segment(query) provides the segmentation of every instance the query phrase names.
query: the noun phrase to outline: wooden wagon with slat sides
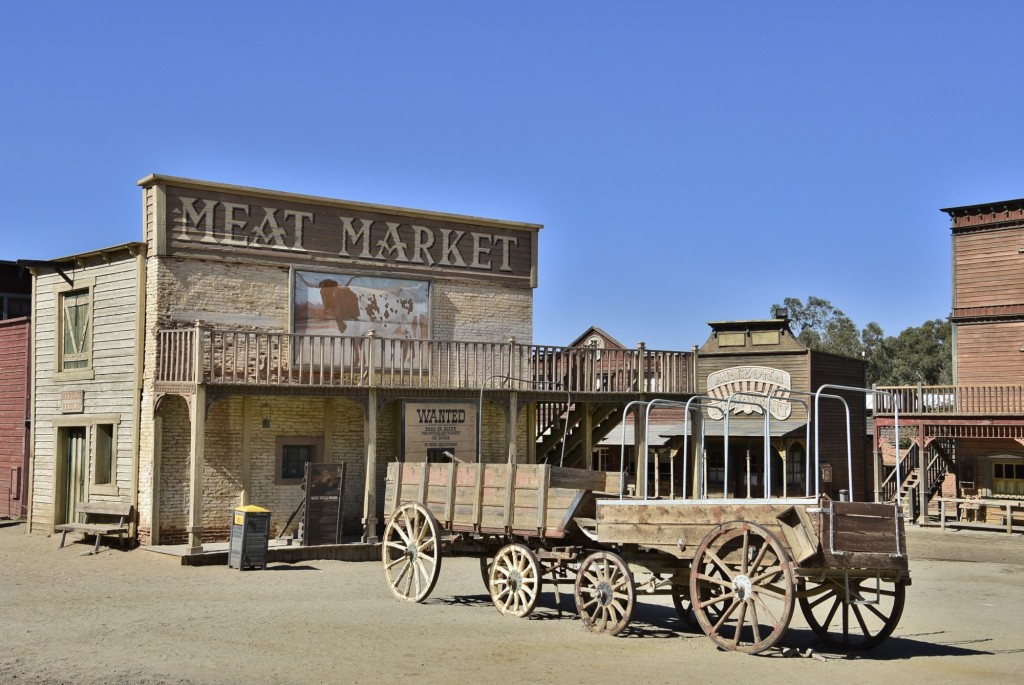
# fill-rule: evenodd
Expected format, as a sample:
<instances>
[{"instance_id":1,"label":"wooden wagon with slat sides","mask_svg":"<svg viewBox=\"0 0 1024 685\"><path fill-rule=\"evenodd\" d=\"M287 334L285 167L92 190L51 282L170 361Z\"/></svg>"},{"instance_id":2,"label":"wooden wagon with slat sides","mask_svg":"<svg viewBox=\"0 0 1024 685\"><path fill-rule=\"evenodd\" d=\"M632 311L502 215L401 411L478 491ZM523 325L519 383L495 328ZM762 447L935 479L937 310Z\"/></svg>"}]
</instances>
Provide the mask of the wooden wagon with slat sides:
<instances>
[{"instance_id":1,"label":"wooden wagon with slat sides","mask_svg":"<svg viewBox=\"0 0 1024 685\"><path fill-rule=\"evenodd\" d=\"M638 594L669 594L685 624L702 630L721 647L754 654L775 646L786 632L797 604L811 629L828 645L846 649L869 649L887 639L899 621L910 580L901 510L897 504L834 501L825 496L753 499L657 499L626 497L622 474L553 467L548 465L458 463L431 464L394 462L388 468L385 508L388 519L381 550L390 591L402 600L421 602L430 594L439 575L443 549L452 539L471 543L480 560L485 583L496 608L504 615L527 616L534 610L544 582L572 582L576 606L585 625L594 632L616 635L628 627Z\"/></svg>"}]
</instances>

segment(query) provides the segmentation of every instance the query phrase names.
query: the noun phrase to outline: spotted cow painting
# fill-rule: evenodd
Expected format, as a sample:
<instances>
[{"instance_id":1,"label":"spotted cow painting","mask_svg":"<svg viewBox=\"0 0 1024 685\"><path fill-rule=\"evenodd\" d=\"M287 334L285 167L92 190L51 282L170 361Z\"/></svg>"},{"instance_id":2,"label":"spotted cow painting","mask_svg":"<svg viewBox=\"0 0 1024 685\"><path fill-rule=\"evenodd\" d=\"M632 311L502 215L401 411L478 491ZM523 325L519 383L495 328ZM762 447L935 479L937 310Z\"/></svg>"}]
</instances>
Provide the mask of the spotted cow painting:
<instances>
[{"instance_id":1,"label":"spotted cow painting","mask_svg":"<svg viewBox=\"0 0 1024 685\"><path fill-rule=\"evenodd\" d=\"M293 329L296 334L353 337L365 337L372 329L378 338L405 340L424 340L429 338L429 282L338 273L325 273L295 270L293 287L294 315Z\"/></svg>"}]
</instances>

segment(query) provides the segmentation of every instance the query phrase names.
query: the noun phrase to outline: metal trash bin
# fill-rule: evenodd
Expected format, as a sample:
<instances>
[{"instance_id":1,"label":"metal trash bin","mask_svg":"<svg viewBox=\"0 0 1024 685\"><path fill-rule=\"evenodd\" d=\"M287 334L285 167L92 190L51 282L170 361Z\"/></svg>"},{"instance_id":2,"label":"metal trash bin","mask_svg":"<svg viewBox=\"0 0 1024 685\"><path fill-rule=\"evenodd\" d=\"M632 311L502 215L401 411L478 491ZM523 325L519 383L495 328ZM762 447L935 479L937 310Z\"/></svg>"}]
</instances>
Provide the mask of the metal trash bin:
<instances>
[{"instance_id":1,"label":"metal trash bin","mask_svg":"<svg viewBox=\"0 0 1024 685\"><path fill-rule=\"evenodd\" d=\"M266 569L268 555L270 520L270 511L253 504L233 509L232 524L230 534L227 567L241 570L252 569Z\"/></svg>"}]
</instances>

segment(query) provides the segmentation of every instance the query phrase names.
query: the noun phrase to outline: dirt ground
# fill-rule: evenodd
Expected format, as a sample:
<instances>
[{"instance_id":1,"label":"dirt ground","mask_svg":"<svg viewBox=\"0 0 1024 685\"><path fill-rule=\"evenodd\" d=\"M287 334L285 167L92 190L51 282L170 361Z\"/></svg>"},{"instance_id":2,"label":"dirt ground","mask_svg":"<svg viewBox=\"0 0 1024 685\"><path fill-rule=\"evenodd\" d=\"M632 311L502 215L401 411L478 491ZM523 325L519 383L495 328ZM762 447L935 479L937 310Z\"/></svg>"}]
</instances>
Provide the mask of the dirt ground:
<instances>
[{"instance_id":1,"label":"dirt ground","mask_svg":"<svg viewBox=\"0 0 1024 685\"><path fill-rule=\"evenodd\" d=\"M749 656L719 651L708 638L685 630L667 597L642 597L631 627L620 637L597 636L586 631L572 609L572 597L563 592L561 614L552 594L545 594L533 615L526 619L503 618L489 603L475 559L445 558L435 592L421 605L400 603L388 593L379 564L320 561L293 565L273 564L265 571L240 571L223 567L181 567L174 559L139 550L83 556L92 547L77 543L58 550L59 538L25 534L23 525L0 526L0 684L53 684L180 685L409 682L424 683L520 683L566 681L590 683L769 683L878 682L983 683L1020 682L1024 655L1024 537L912 528L907 532L913 580L902 621L891 638L873 652L850 656L823 649L796 610L785 644L818 657Z\"/></svg>"}]
</instances>

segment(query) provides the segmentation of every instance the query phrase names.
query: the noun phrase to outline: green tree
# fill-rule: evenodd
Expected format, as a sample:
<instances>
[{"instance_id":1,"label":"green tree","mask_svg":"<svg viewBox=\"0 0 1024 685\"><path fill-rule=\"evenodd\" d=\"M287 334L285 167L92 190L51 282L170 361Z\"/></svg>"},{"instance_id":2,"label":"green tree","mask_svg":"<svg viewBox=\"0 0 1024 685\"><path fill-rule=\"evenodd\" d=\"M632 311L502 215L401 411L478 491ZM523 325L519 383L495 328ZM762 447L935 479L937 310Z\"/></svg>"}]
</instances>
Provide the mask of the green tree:
<instances>
[{"instance_id":1,"label":"green tree","mask_svg":"<svg viewBox=\"0 0 1024 685\"><path fill-rule=\"evenodd\" d=\"M942 385L952 383L952 345L951 322L943 319L934 319L916 327L908 327L895 337L888 338L884 351L887 367L877 383L887 385Z\"/></svg>"},{"instance_id":2,"label":"green tree","mask_svg":"<svg viewBox=\"0 0 1024 685\"><path fill-rule=\"evenodd\" d=\"M930 320L919 326L906 328L897 336L886 336L879 323L871 322L859 330L854 322L839 309L823 298L810 296L805 303L798 298L785 298L783 305L788 311L791 330L803 344L810 349L864 359L867 365L867 383L882 385L942 385L952 383L951 323L944 319ZM773 317L779 305L774 305L771 309Z\"/></svg>"},{"instance_id":3,"label":"green tree","mask_svg":"<svg viewBox=\"0 0 1024 685\"><path fill-rule=\"evenodd\" d=\"M805 305L799 298L785 298L783 306L788 310L790 327L796 337L807 347L814 350L854 357L861 357L864 350L859 331L853 321L843 312L827 300L813 296L809 296ZM779 308L779 305L772 305L772 312Z\"/></svg>"}]
</instances>

